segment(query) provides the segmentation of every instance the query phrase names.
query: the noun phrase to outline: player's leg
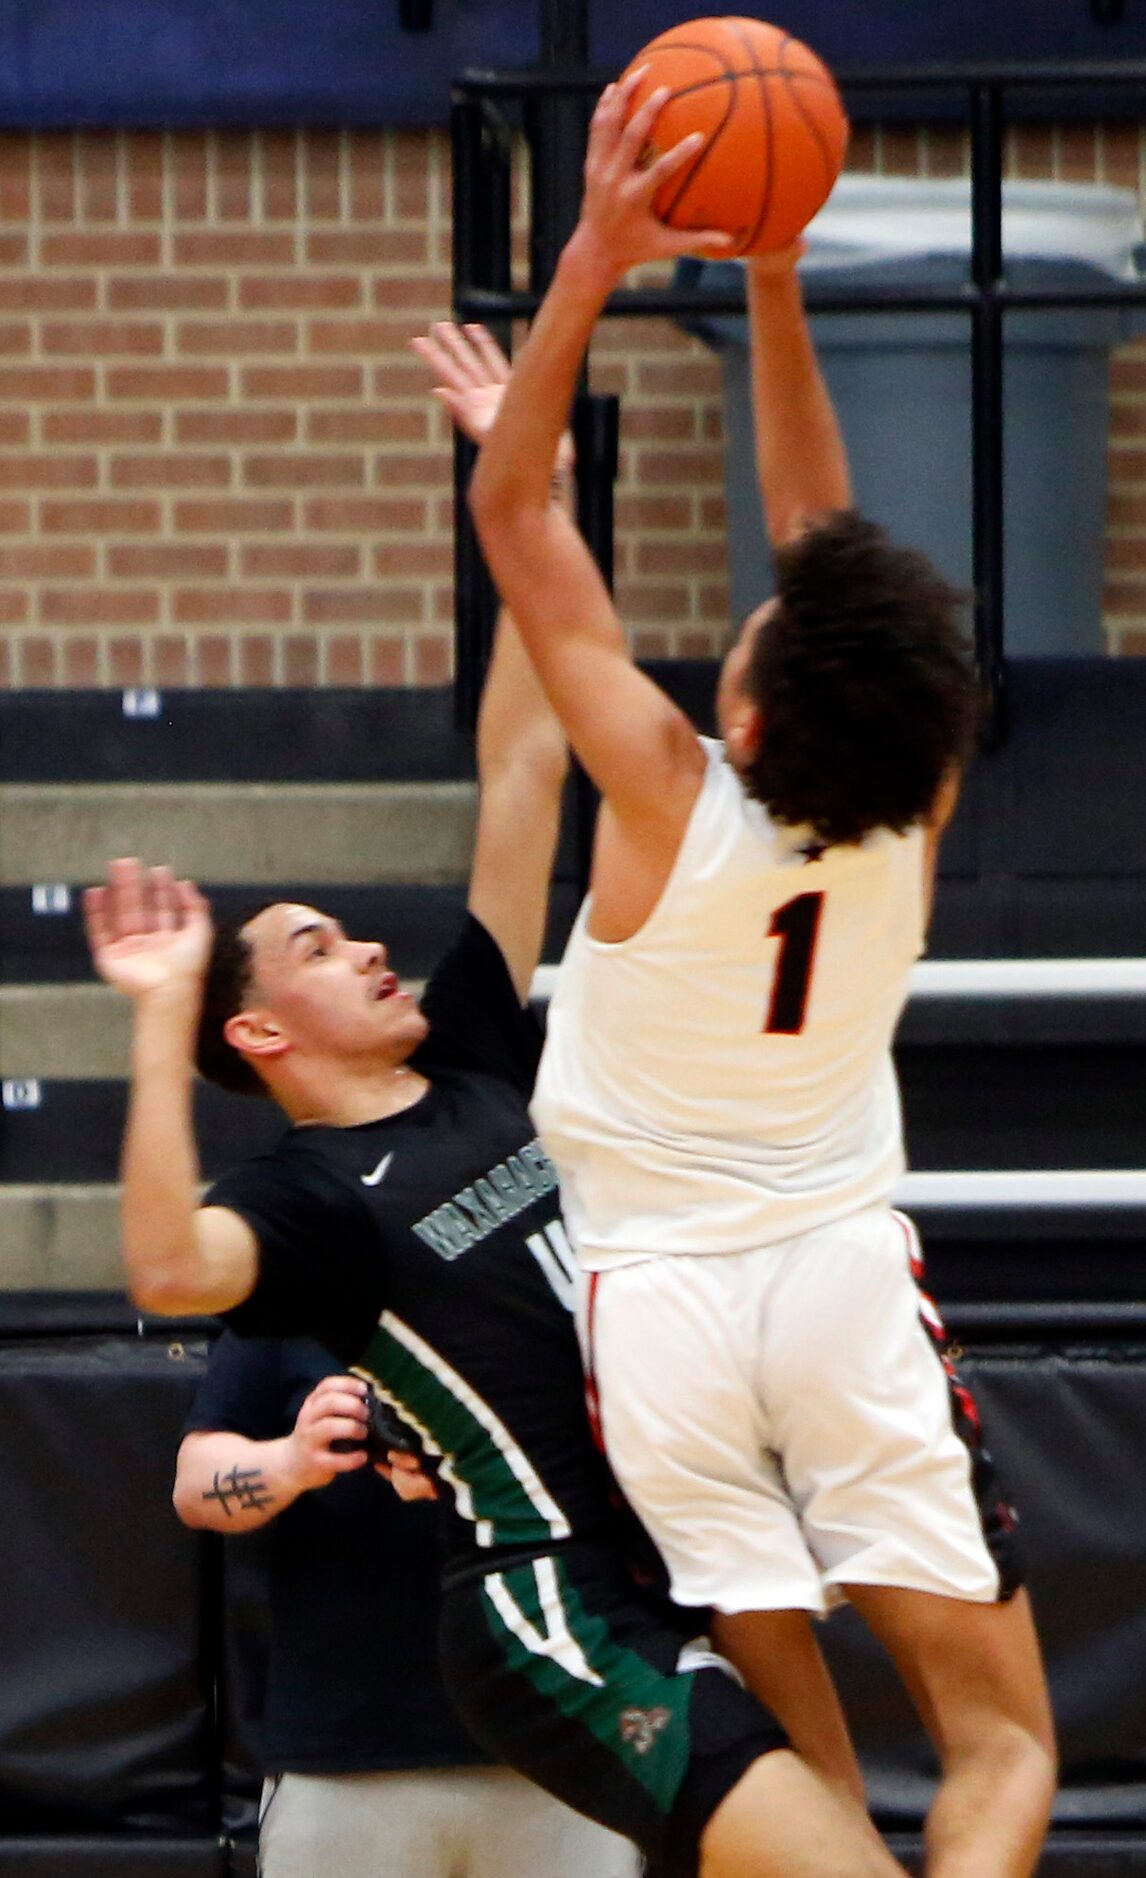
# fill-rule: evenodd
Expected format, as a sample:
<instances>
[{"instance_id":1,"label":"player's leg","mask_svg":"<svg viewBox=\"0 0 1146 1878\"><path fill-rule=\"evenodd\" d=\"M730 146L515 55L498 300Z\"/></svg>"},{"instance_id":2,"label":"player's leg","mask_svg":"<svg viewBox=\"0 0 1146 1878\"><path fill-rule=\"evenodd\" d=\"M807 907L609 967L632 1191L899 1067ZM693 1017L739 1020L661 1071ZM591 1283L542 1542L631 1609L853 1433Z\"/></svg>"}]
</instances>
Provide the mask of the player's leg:
<instances>
[{"instance_id":1,"label":"player's leg","mask_svg":"<svg viewBox=\"0 0 1146 1878\"><path fill-rule=\"evenodd\" d=\"M546 1878L638 1878L641 1860L634 1844L583 1816L510 1769L481 1767L455 1771L452 1778L464 1819L464 1858L456 1868L456 1878Z\"/></svg>"},{"instance_id":2,"label":"player's leg","mask_svg":"<svg viewBox=\"0 0 1146 1878\"><path fill-rule=\"evenodd\" d=\"M734 1257L653 1260L603 1275L594 1286L585 1337L586 1360L599 1400L602 1431L612 1467L668 1566L674 1596L681 1604L718 1610L713 1636L810 1765L863 1803L863 1784L843 1714L807 1614L825 1607L818 1569L807 1546L774 1455L764 1407L753 1385L757 1322L779 1254L746 1260Z\"/></svg>"},{"instance_id":3,"label":"player's leg","mask_svg":"<svg viewBox=\"0 0 1146 1878\"><path fill-rule=\"evenodd\" d=\"M1035 1868L1049 1821L1055 1786L1054 1730L1038 1644L1025 1591L1005 1603L976 1604L916 1591L879 1586L855 1586L848 1592L858 1611L891 1654L935 1745L944 1777L926 1828L928 1878L1026 1878Z\"/></svg>"},{"instance_id":4,"label":"player's leg","mask_svg":"<svg viewBox=\"0 0 1146 1878\"><path fill-rule=\"evenodd\" d=\"M877 1836L865 1814L791 1752L777 1752L756 1761L716 1809L701 1837L700 1878L890 1878L904 1871Z\"/></svg>"}]
</instances>

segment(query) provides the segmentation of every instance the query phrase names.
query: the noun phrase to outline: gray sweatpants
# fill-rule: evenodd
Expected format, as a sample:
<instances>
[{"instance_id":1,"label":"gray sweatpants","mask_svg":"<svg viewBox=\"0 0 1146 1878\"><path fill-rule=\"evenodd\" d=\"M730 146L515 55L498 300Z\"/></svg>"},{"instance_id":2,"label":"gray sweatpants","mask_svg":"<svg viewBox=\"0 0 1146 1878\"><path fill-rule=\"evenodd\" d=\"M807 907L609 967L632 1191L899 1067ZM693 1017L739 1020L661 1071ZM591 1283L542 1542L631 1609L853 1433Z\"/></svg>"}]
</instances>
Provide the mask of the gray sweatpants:
<instances>
[{"instance_id":1,"label":"gray sweatpants","mask_svg":"<svg viewBox=\"0 0 1146 1878\"><path fill-rule=\"evenodd\" d=\"M260 1878L637 1878L639 1856L629 1842L577 1814L511 1770L492 1766L320 1776L287 1774L265 1783L260 1830Z\"/></svg>"}]
</instances>

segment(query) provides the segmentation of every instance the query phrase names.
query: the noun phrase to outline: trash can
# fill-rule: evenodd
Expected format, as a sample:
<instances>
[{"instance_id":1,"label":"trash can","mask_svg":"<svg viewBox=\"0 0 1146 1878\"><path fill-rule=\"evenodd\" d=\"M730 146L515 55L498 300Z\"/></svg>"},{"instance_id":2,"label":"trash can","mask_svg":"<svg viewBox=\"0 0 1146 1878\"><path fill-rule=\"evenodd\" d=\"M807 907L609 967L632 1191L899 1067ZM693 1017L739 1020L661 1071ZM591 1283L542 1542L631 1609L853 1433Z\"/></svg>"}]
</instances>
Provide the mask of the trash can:
<instances>
[{"instance_id":1,"label":"trash can","mask_svg":"<svg viewBox=\"0 0 1146 1878\"><path fill-rule=\"evenodd\" d=\"M1092 655L1103 651L1102 602L1111 348L1146 330L1146 308L1093 307L1076 310L1008 312L1004 320L1005 646L1014 655ZM957 313L861 312L812 316L817 348L848 446L857 505L900 540L925 550L951 580L966 587L972 578L971 503L972 455L970 317ZM872 281L916 291L921 286L956 289L967 280L971 229L967 181L844 176L810 229L802 278L837 290ZM1004 187L1004 249L1008 282L1019 288L1065 288L1139 278L1134 261L1141 232L1136 194L1129 189L1049 183L1007 183ZM733 609L738 619L772 590L771 560L761 524L754 463L746 320L734 316L690 319L688 327L720 351L724 368L727 490ZM740 263L687 261L680 264L679 282L727 290L741 279Z\"/></svg>"}]
</instances>

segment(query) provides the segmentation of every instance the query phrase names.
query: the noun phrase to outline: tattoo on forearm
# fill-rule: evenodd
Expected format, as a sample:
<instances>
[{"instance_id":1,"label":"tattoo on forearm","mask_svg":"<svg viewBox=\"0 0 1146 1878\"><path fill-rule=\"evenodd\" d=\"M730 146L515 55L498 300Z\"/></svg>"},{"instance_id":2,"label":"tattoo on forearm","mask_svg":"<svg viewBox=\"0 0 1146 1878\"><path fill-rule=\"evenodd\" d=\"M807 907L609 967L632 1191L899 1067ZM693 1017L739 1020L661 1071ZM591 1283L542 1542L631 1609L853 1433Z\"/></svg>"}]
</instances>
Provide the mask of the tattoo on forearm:
<instances>
[{"instance_id":1,"label":"tattoo on forearm","mask_svg":"<svg viewBox=\"0 0 1146 1878\"><path fill-rule=\"evenodd\" d=\"M241 1511L261 1511L273 1504L274 1496L267 1488L262 1472L258 1468L240 1469L237 1465L226 1473L215 1472L213 1488L202 1494L203 1501L218 1501L228 1518L234 1518L233 1504Z\"/></svg>"}]
</instances>

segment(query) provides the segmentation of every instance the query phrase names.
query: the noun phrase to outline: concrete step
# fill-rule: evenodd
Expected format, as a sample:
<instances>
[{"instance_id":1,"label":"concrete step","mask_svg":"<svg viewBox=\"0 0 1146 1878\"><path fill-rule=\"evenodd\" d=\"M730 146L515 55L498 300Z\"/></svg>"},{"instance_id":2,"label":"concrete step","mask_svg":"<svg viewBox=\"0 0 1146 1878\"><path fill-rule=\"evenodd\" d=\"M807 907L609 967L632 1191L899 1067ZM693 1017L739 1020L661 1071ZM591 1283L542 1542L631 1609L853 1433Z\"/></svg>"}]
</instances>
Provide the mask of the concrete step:
<instances>
[{"instance_id":1,"label":"concrete step","mask_svg":"<svg viewBox=\"0 0 1146 1878\"><path fill-rule=\"evenodd\" d=\"M321 784L105 784L7 785L0 788L0 883L82 883L98 877L107 858L131 854L171 865L179 874L217 883L404 881L437 884L464 880L471 856L477 790L468 782Z\"/></svg>"},{"instance_id":2,"label":"concrete step","mask_svg":"<svg viewBox=\"0 0 1146 1878\"><path fill-rule=\"evenodd\" d=\"M129 1001L101 983L0 986L0 1077L7 1079L48 1078L117 1078L127 1074L131 1011Z\"/></svg>"},{"instance_id":3,"label":"concrete step","mask_svg":"<svg viewBox=\"0 0 1146 1878\"><path fill-rule=\"evenodd\" d=\"M123 1277L119 1251L118 1188L109 1184L68 1185L47 1183L0 1186L0 1290L122 1291Z\"/></svg>"}]
</instances>

